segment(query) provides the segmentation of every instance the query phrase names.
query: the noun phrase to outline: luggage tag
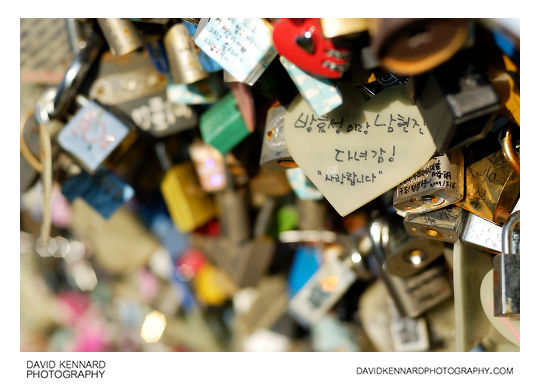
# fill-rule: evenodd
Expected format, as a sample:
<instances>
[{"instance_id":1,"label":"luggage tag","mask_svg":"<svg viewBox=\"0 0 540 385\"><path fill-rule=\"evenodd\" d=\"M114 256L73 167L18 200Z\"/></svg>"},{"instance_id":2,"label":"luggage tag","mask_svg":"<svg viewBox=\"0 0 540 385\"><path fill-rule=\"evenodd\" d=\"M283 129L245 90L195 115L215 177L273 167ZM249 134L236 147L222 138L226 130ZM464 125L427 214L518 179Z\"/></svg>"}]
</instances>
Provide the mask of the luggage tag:
<instances>
[{"instance_id":1,"label":"luggage tag","mask_svg":"<svg viewBox=\"0 0 540 385\"><path fill-rule=\"evenodd\" d=\"M258 18L241 19L221 18L211 18L203 25L199 24L200 30L195 35L195 44L236 79L249 85L253 85L268 66L277 54L272 42L272 26L268 21Z\"/></svg>"},{"instance_id":2,"label":"luggage tag","mask_svg":"<svg viewBox=\"0 0 540 385\"><path fill-rule=\"evenodd\" d=\"M64 181L62 188L62 193L71 203L78 197L82 198L93 208L107 220L117 209L134 196L134 192L133 188L124 182L117 176L113 173L101 167L92 175L82 170L81 173Z\"/></svg>"},{"instance_id":3,"label":"luggage tag","mask_svg":"<svg viewBox=\"0 0 540 385\"><path fill-rule=\"evenodd\" d=\"M337 87L333 85L331 81L326 79L317 78L303 71L291 62L283 57L280 57L280 61L291 77L301 94L308 102L311 108L319 115L323 115L333 110L344 102Z\"/></svg>"},{"instance_id":4,"label":"luggage tag","mask_svg":"<svg viewBox=\"0 0 540 385\"><path fill-rule=\"evenodd\" d=\"M372 200L395 186L419 170L432 156L436 149L432 138L424 123L418 108L410 103L404 85L396 85L384 90L368 101L364 101L362 94L351 87L343 87L344 104L327 115L318 116L300 95L292 102L287 111L284 128L287 147L293 158L311 181L332 205L340 215L344 216Z\"/></svg>"},{"instance_id":5,"label":"luggage tag","mask_svg":"<svg viewBox=\"0 0 540 385\"><path fill-rule=\"evenodd\" d=\"M342 76L348 66L348 57L351 55L349 50L337 47L331 40L324 38L319 19L315 18L299 19L284 18L275 23L273 34L274 44L278 53L283 57L290 61L303 70L317 75L334 79Z\"/></svg>"}]
</instances>

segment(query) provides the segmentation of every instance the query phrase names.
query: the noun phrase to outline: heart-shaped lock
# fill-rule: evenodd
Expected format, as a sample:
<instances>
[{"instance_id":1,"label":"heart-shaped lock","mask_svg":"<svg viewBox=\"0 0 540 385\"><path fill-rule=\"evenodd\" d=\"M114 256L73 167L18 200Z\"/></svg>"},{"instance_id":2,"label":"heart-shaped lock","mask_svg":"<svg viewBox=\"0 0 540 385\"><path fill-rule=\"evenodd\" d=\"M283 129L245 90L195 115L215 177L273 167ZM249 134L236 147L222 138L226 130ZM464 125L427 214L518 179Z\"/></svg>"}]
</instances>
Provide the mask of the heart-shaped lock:
<instances>
[{"instance_id":1,"label":"heart-shaped lock","mask_svg":"<svg viewBox=\"0 0 540 385\"><path fill-rule=\"evenodd\" d=\"M274 46L279 54L292 62L300 68L311 73L330 78L340 78L347 68L348 62L349 50L336 47L331 40L324 38L320 24L319 18L293 19L285 18L280 20L274 25L273 34Z\"/></svg>"},{"instance_id":2,"label":"heart-shaped lock","mask_svg":"<svg viewBox=\"0 0 540 385\"><path fill-rule=\"evenodd\" d=\"M359 90L343 85L341 89L345 103L327 115L320 116L313 112L308 103L299 95L289 106L285 119L284 130L287 147L294 160L340 215L344 216L394 187L420 169L434 154L436 147L417 107L411 104L406 92L405 85L397 85L382 91L369 101L365 101Z\"/></svg>"}]
</instances>

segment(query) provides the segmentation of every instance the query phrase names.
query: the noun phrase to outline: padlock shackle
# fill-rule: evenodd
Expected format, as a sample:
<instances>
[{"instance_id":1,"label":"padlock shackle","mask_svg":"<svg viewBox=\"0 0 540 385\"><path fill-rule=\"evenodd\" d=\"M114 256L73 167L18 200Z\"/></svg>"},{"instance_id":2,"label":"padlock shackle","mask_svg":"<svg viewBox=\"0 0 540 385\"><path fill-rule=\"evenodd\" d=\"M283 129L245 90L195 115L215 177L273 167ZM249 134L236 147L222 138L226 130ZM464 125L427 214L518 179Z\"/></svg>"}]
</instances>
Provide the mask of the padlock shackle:
<instances>
[{"instance_id":1,"label":"padlock shackle","mask_svg":"<svg viewBox=\"0 0 540 385\"><path fill-rule=\"evenodd\" d=\"M510 215L510 216L504 225L502 231L502 250L503 254L512 254L511 246L512 247L513 232L516 226L520 221L520 212L519 210Z\"/></svg>"}]
</instances>

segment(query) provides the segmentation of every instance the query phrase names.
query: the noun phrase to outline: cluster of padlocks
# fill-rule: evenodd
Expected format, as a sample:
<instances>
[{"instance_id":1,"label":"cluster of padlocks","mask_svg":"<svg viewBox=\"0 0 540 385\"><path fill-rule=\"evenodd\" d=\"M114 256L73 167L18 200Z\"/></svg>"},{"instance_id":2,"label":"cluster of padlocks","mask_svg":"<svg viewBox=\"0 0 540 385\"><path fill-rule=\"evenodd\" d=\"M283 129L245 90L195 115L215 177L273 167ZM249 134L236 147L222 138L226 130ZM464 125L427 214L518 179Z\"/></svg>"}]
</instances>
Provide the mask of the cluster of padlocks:
<instances>
[{"instance_id":1,"label":"cluster of padlocks","mask_svg":"<svg viewBox=\"0 0 540 385\"><path fill-rule=\"evenodd\" d=\"M519 255L519 33L512 22L490 19L261 19L76 19L76 51L59 86L47 88L21 123L21 226L27 246L20 271L39 270L45 285L27 290L43 290L43 303L69 307L69 320L49 315L46 350L211 350L422 351L519 350L520 280Z\"/></svg>"}]
</instances>

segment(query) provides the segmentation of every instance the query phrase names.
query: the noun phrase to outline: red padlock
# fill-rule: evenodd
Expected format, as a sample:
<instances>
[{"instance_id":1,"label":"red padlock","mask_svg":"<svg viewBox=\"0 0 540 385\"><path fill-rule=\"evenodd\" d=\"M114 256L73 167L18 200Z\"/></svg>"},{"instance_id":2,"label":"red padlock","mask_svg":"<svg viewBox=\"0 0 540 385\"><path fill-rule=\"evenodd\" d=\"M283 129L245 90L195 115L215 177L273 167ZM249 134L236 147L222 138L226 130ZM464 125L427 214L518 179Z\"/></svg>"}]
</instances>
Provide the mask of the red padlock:
<instances>
[{"instance_id":1,"label":"red padlock","mask_svg":"<svg viewBox=\"0 0 540 385\"><path fill-rule=\"evenodd\" d=\"M349 62L350 50L336 47L331 40L324 38L320 23L320 19L316 18L283 18L276 22L273 31L273 39L275 48L280 55L292 62L302 70L321 76L329 78L340 78L348 67Z\"/></svg>"}]
</instances>

